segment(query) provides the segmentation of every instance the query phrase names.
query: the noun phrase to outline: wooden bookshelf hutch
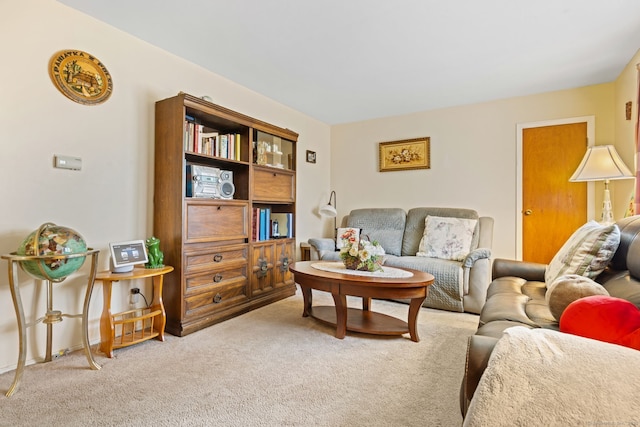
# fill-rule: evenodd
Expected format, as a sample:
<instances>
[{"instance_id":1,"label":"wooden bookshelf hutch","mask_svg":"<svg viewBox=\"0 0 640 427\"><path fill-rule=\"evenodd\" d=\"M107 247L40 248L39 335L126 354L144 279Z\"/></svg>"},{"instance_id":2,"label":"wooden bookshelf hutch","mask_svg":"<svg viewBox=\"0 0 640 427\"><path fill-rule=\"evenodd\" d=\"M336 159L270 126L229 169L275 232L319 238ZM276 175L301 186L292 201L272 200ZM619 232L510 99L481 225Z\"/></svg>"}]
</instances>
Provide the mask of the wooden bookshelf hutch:
<instances>
[{"instance_id":1,"label":"wooden bookshelf hutch","mask_svg":"<svg viewBox=\"0 0 640 427\"><path fill-rule=\"evenodd\" d=\"M156 102L155 132L155 152L154 235L161 240L166 264L174 266L175 271L166 277L163 296L167 319L166 331L174 335L183 336L213 324L295 294L295 284L288 266L295 258L295 237L296 153L297 133L261 121L185 93ZM232 199L188 197L187 187L190 179L187 175L187 167L192 165L209 167L232 172L235 191ZM188 122L195 123L203 134L234 135L234 154L228 158L197 146L188 145ZM257 240L256 222L251 215L259 209L267 210L273 214L283 214L292 219L286 225L289 237Z\"/></svg>"}]
</instances>

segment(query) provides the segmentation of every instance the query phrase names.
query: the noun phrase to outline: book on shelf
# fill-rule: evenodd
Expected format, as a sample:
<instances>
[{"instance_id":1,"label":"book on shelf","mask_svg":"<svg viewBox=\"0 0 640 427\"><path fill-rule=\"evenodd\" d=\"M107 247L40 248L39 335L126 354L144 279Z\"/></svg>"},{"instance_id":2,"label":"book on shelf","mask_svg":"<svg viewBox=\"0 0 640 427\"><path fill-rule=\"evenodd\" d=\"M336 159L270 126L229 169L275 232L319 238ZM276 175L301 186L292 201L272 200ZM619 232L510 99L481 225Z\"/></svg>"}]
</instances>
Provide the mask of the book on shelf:
<instances>
[{"instance_id":1,"label":"book on shelf","mask_svg":"<svg viewBox=\"0 0 640 427\"><path fill-rule=\"evenodd\" d=\"M227 155L228 135L224 134L226 135L220 135L220 147L218 155L218 157L225 157L225 159Z\"/></svg>"},{"instance_id":2,"label":"book on shelf","mask_svg":"<svg viewBox=\"0 0 640 427\"><path fill-rule=\"evenodd\" d=\"M202 132L200 135L200 139L202 147L201 153L213 156L215 144L218 136L218 132Z\"/></svg>"},{"instance_id":3,"label":"book on shelf","mask_svg":"<svg viewBox=\"0 0 640 427\"><path fill-rule=\"evenodd\" d=\"M266 230L267 228L267 224L266 209L259 209L259 236L258 240L261 241L267 240Z\"/></svg>"},{"instance_id":4,"label":"book on shelf","mask_svg":"<svg viewBox=\"0 0 640 427\"><path fill-rule=\"evenodd\" d=\"M265 240L269 240L271 237L271 209L266 207L265 212Z\"/></svg>"},{"instance_id":5,"label":"book on shelf","mask_svg":"<svg viewBox=\"0 0 640 427\"><path fill-rule=\"evenodd\" d=\"M259 240L259 230L260 224L259 226L260 218L260 209L258 208L253 208L252 211L252 241L255 241L254 242Z\"/></svg>"}]
</instances>

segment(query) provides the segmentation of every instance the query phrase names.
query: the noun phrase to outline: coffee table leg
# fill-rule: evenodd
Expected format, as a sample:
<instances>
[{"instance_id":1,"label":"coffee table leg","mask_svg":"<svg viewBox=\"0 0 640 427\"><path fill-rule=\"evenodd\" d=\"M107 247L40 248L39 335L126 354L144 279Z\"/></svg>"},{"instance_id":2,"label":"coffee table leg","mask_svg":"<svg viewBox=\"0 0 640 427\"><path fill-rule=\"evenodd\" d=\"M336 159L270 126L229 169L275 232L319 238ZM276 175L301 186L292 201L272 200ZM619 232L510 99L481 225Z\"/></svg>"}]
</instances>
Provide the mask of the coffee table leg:
<instances>
[{"instance_id":1,"label":"coffee table leg","mask_svg":"<svg viewBox=\"0 0 640 427\"><path fill-rule=\"evenodd\" d=\"M425 296L420 298L412 299L410 303L408 318L408 326L411 340L415 342L419 342L419 338L417 328L417 317L423 302L426 298Z\"/></svg>"},{"instance_id":2,"label":"coffee table leg","mask_svg":"<svg viewBox=\"0 0 640 427\"><path fill-rule=\"evenodd\" d=\"M370 311L371 307L371 298L369 297L362 297L362 310L365 311Z\"/></svg>"},{"instance_id":3,"label":"coffee table leg","mask_svg":"<svg viewBox=\"0 0 640 427\"><path fill-rule=\"evenodd\" d=\"M332 294L334 300L336 313L336 338L343 339L346 335L347 314L347 310L346 295L338 295L340 294Z\"/></svg>"},{"instance_id":4,"label":"coffee table leg","mask_svg":"<svg viewBox=\"0 0 640 427\"><path fill-rule=\"evenodd\" d=\"M312 293L311 288L300 285L303 296L303 317L308 317L310 314L312 303Z\"/></svg>"}]
</instances>

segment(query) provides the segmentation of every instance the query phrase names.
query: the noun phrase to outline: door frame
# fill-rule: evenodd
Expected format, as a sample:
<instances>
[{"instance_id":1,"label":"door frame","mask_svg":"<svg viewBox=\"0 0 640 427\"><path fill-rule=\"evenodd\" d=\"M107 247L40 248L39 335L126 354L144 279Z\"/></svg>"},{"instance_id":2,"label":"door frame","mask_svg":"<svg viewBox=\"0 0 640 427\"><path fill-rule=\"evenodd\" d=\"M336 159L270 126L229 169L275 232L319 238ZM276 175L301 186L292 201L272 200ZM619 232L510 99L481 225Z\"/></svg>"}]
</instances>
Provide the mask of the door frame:
<instances>
[{"instance_id":1,"label":"door frame","mask_svg":"<svg viewBox=\"0 0 640 427\"><path fill-rule=\"evenodd\" d=\"M517 124L516 159L516 244L515 252L517 260L522 260L523 248L523 231L522 214L523 210L522 201L523 191L522 187L523 183L522 168L523 138L523 129L550 126L587 122L587 146L593 146L595 142L595 116L590 116L585 116L562 119L520 123ZM595 219L595 182L587 182L587 220Z\"/></svg>"}]
</instances>

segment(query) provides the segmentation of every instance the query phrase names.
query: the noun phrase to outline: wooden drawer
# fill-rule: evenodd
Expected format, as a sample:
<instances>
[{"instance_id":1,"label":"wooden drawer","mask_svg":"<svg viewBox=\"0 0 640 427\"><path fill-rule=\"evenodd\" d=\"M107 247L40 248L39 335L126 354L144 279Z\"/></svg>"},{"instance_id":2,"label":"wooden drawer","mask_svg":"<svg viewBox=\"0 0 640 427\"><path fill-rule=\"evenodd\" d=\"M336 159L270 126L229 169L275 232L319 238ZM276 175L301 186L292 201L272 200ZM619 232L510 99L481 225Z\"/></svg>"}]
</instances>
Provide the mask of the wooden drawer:
<instances>
[{"instance_id":1,"label":"wooden drawer","mask_svg":"<svg viewBox=\"0 0 640 427\"><path fill-rule=\"evenodd\" d=\"M186 321L211 314L217 311L223 310L229 307L243 303L248 301L246 280L242 282L229 283L211 288L209 290L192 295L185 298L185 313Z\"/></svg>"},{"instance_id":2,"label":"wooden drawer","mask_svg":"<svg viewBox=\"0 0 640 427\"><path fill-rule=\"evenodd\" d=\"M184 271L187 276L205 271L212 271L223 270L235 265L246 265L248 261L248 245L242 245L216 246L208 246L204 248L194 245L186 245L184 257Z\"/></svg>"},{"instance_id":3,"label":"wooden drawer","mask_svg":"<svg viewBox=\"0 0 640 427\"><path fill-rule=\"evenodd\" d=\"M248 220L247 222L248 203L244 202L227 200L223 201L199 200L187 200L185 203L185 242L188 243L208 241L216 241L238 239L243 239L248 237Z\"/></svg>"},{"instance_id":4,"label":"wooden drawer","mask_svg":"<svg viewBox=\"0 0 640 427\"><path fill-rule=\"evenodd\" d=\"M223 286L239 283L247 284L247 263L239 265L228 265L213 269L188 277L185 279L187 295L203 291L210 287L225 287Z\"/></svg>"},{"instance_id":5,"label":"wooden drawer","mask_svg":"<svg viewBox=\"0 0 640 427\"><path fill-rule=\"evenodd\" d=\"M255 168L253 176L253 196L254 200L280 202L293 202L295 199L295 175L291 172L272 168L268 170L259 169Z\"/></svg>"}]
</instances>

